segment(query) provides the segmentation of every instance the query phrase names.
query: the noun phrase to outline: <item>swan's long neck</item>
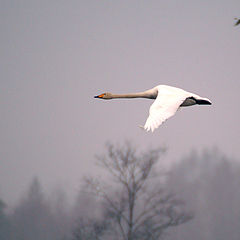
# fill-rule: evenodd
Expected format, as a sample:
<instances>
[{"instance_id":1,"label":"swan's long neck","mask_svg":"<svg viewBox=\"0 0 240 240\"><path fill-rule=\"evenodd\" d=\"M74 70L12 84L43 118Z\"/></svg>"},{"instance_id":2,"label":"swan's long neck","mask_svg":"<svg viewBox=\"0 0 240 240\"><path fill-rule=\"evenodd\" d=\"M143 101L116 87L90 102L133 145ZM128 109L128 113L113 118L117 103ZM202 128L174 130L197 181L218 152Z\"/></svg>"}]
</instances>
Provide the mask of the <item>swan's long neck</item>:
<instances>
[{"instance_id":1,"label":"swan's long neck","mask_svg":"<svg viewBox=\"0 0 240 240\"><path fill-rule=\"evenodd\" d=\"M153 91L149 90L147 91L135 93L121 94L111 94L111 97L114 98L144 98L155 99L157 97L157 93L156 95Z\"/></svg>"}]
</instances>

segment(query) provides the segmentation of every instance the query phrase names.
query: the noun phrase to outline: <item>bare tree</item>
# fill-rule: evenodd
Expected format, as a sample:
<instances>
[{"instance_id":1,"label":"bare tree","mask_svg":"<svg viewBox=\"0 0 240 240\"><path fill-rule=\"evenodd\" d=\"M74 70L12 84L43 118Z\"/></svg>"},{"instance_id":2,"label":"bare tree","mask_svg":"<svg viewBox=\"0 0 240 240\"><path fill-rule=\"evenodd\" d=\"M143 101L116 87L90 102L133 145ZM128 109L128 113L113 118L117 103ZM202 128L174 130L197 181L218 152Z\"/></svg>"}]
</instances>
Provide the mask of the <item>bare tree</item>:
<instances>
[{"instance_id":1,"label":"bare tree","mask_svg":"<svg viewBox=\"0 0 240 240\"><path fill-rule=\"evenodd\" d=\"M107 227L105 221L97 220L98 219L84 218L86 219L81 218L77 223L77 227L74 229L73 234L73 239L76 240L100 240L104 234Z\"/></svg>"},{"instance_id":2,"label":"bare tree","mask_svg":"<svg viewBox=\"0 0 240 240\"><path fill-rule=\"evenodd\" d=\"M158 240L168 228L182 224L188 221L193 217L191 213L184 210L184 203L176 198L174 194L167 192L164 188L164 179L161 177L165 176L162 171L158 170L158 163L160 155L165 151L161 149L150 150L139 155L134 147L128 143L121 147L116 147L111 144L107 144L107 156L97 156L98 165L107 171L110 176L110 184L90 178L86 178L87 185L98 197L102 199L103 208L105 212L104 220L107 225L106 232L114 235L114 239L135 240L135 239L148 240Z\"/></svg>"}]
</instances>

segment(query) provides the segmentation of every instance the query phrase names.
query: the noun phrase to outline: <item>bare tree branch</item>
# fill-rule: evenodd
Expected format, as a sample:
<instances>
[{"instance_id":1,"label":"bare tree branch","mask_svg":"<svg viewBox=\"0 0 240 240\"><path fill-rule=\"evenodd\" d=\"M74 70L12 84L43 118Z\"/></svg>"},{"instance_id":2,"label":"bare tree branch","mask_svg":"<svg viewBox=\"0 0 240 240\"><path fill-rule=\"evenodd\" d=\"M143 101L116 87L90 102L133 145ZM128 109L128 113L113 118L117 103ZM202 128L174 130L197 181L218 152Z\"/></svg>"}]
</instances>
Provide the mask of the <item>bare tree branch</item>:
<instances>
[{"instance_id":1,"label":"bare tree branch","mask_svg":"<svg viewBox=\"0 0 240 240\"><path fill-rule=\"evenodd\" d=\"M164 185L159 181L160 171L156 174L158 167L159 156L165 151L162 149L151 150L139 155L129 142L122 147L116 147L111 144L107 144L107 156L97 156L98 165L104 169L110 174L111 178L112 187L120 190L116 191L106 189L107 185L103 182L99 183L98 181L91 179L86 179L86 183L98 197L102 198L107 218L111 221L111 226L113 234L118 234L125 240L152 240L156 240L160 238L167 228L187 222L193 217L182 209L183 202L177 199L174 194L168 193L164 189Z\"/></svg>"}]
</instances>

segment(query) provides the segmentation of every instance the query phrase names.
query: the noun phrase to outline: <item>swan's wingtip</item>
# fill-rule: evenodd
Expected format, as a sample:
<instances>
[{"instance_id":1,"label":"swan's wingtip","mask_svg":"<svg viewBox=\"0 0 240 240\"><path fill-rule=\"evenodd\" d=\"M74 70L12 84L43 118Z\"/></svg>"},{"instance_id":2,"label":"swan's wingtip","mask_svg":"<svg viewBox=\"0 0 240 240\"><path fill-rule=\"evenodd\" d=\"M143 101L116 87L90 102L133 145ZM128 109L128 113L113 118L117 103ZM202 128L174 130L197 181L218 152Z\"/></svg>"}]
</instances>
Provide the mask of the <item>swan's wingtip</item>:
<instances>
[{"instance_id":1,"label":"swan's wingtip","mask_svg":"<svg viewBox=\"0 0 240 240\"><path fill-rule=\"evenodd\" d=\"M151 130L153 132L155 130L150 128L140 125L137 126L143 130L143 131L148 132Z\"/></svg>"},{"instance_id":2,"label":"swan's wingtip","mask_svg":"<svg viewBox=\"0 0 240 240\"><path fill-rule=\"evenodd\" d=\"M142 129L144 131L148 132L150 130L146 128L142 125L138 125L138 127Z\"/></svg>"}]
</instances>

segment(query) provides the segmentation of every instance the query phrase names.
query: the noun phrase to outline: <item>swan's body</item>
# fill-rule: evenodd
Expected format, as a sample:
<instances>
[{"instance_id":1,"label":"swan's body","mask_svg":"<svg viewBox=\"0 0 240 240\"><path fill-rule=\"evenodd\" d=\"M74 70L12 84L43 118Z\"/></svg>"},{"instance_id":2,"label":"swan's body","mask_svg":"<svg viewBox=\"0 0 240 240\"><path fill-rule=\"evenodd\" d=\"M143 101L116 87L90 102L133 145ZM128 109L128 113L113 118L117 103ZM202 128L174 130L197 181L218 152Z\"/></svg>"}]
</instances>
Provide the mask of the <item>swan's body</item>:
<instances>
[{"instance_id":1,"label":"swan's body","mask_svg":"<svg viewBox=\"0 0 240 240\"><path fill-rule=\"evenodd\" d=\"M235 24L233 25L236 26L240 24L240 18L238 19L239 18L235 18L233 19L237 20Z\"/></svg>"},{"instance_id":2,"label":"swan's body","mask_svg":"<svg viewBox=\"0 0 240 240\"><path fill-rule=\"evenodd\" d=\"M159 85L151 89L143 92L124 94L120 94L104 93L94 97L97 98L105 99L107 100L117 98L143 98L156 99L150 108L149 112L149 116L143 128L147 131L151 130L152 132L162 124L166 120L175 114L179 107L189 106L197 104L202 105L211 105L211 101L207 98L203 98L197 95L183 90L179 88L163 85Z\"/></svg>"}]
</instances>

